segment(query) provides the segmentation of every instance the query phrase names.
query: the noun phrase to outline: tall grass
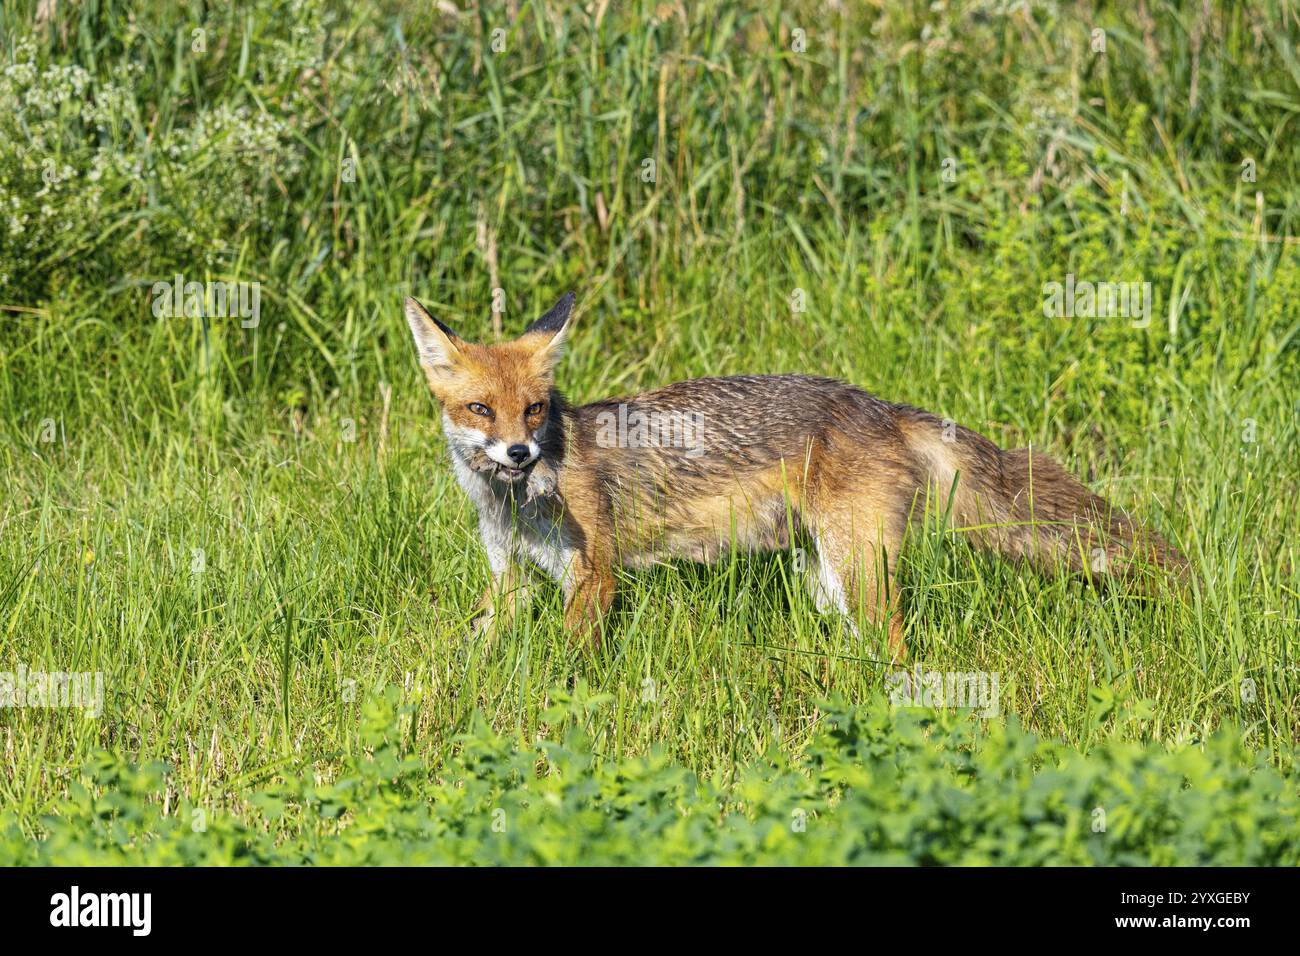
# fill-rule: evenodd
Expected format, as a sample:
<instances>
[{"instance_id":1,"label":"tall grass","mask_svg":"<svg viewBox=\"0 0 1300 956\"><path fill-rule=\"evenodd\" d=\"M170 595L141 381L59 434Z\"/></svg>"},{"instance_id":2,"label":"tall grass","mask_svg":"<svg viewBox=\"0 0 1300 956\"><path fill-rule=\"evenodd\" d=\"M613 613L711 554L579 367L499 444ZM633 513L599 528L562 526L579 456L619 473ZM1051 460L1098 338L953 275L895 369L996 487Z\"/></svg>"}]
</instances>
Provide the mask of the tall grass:
<instances>
[{"instance_id":1,"label":"tall grass","mask_svg":"<svg viewBox=\"0 0 1300 956\"><path fill-rule=\"evenodd\" d=\"M661 744L697 772L729 774L776 746L797 750L808 740L820 695L879 696L885 667L812 612L787 556L627 575L609 646L595 656L562 633L557 593L492 647L470 638L467 618L488 577L399 313L410 291L470 338L514 333L566 288L578 290L580 323L560 379L576 401L712 373L804 371L835 375L968 424L1007 446L1039 446L1174 540L1192 557L1198 582L1186 604L1101 593L988 560L950 537L916 534L903 569L910 647L928 669L999 672L1005 713L1085 750L1106 736L1193 740L1230 721L1283 762L1297 733L1299 278L1296 270L1298 17L1291 3L1187 4L545 4L255 3L232 5L63 1L39 24L34 2L0 1L5 70L0 96L0 667L104 672L109 698L102 718L42 710L0 710L0 800L33 820L96 745L173 762L189 799L230 793L304 759L352 752L363 698L391 681L418 703L408 745L436 763L476 711L521 740L559 732L545 720L551 689L585 683L611 700L584 717L599 753L624 757ZM261 322L153 316L150 287L175 275L261 283ZM1066 276L1153 284L1154 321L1045 318L1042 286Z\"/></svg>"}]
</instances>

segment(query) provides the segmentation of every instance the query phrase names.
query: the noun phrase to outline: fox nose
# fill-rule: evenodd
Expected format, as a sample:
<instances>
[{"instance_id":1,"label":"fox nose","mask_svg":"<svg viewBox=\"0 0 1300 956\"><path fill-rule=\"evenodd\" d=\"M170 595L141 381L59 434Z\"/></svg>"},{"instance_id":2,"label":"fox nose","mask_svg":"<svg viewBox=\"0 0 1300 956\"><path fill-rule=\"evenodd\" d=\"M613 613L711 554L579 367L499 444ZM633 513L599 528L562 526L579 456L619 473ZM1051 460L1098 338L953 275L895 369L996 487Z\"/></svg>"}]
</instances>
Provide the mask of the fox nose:
<instances>
[{"instance_id":1,"label":"fox nose","mask_svg":"<svg viewBox=\"0 0 1300 956\"><path fill-rule=\"evenodd\" d=\"M530 451L527 445L517 444L509 447L506 452L507 456L517 465L522 465L530 456Z\"/></svg>"}]
</instances>

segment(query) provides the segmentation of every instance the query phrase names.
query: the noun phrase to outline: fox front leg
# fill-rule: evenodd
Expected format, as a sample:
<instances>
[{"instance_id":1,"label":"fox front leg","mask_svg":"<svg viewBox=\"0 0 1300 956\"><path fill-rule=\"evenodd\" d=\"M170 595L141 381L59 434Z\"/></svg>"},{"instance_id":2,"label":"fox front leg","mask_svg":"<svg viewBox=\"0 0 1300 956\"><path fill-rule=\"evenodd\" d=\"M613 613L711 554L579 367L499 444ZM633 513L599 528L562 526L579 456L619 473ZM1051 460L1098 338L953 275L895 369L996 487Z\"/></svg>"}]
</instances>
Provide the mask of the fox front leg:
<instances>
[{"instance_id":1,"label":"fox front leg","mask_svg":"<svg viewBox=\"0 0 1300 956\"><path fill-rule=\"evenodd\" d=\"M525 571L516 561L511 544L511 533L507 524L494 513L480 513L480 535L488 560L492 580L478 603L474 615L474 634L491 638L500 627L512 624L519 610L526 606L532 596L532 586Z\"/></svg>"},{"instance_id":2,"label":"fox front leg","mask_svg":"<svg viewBox=\"0 0 1300 956\"><path fill-rule=\"evenodd\" d=\"M613 603L615 588L615 579L609 563L593 556L576 554L571 573L565 582L565 623L567 630L590 642L594 650L599 650L602 644L605 619Z\"/></svg>"},{"instance_id":3,"label":"fox front leg","mask_svg":"<svg viewBox=\"0 0 1300 956\"><path fill-rule=\"evenodd\" d=\"M511 626L519 613L530 603L533 595L533 585L527 578L525 571L512 562L508 564L500 575L495 575L477 605L474 620L474 634L491 639L500 630Z\"/></svg>"}]
</instances>

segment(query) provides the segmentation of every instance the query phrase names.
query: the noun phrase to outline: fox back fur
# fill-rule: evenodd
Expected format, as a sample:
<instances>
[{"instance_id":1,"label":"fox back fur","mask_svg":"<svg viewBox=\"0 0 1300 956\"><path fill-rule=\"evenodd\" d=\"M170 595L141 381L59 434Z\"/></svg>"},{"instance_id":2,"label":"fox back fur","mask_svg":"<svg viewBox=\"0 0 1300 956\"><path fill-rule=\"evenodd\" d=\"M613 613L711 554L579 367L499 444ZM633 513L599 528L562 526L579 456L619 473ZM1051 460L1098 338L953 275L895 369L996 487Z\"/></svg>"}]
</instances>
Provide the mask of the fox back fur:
<instances>
[{"instance_id":1,"label":"fox back fur","mask_svg":"<svg viewBox=\"0 0 1300 956\"><path fill-rule=\"evenodd\" d=\"M458 482L474 503L493 581L480 603L480 627L493 628L509 620L527 600L531 589L525 566L536 565L564 590L567 624L598 641L615 592L614 570L678 558L709 563L730 547L759 551L808 546L808 586L818 608L843 615L853 629L881 629L895 661L905 656L902 621L893 573L908 524L935 506L976 543L1012 558L1140 584L1152 568L1184 579L1188 564L1178 551L1094 494L1052 460L1028 449L1003 450L982 435L913 407L884 401L840 380L796 374L700 378L632 396L571 407L554 386L554 371L570 329L574 299L571 292L516 340L494 345L469 344L408 298L406 314L429 387L442 406L444 428Z\"/></svg>"}]
</instances>

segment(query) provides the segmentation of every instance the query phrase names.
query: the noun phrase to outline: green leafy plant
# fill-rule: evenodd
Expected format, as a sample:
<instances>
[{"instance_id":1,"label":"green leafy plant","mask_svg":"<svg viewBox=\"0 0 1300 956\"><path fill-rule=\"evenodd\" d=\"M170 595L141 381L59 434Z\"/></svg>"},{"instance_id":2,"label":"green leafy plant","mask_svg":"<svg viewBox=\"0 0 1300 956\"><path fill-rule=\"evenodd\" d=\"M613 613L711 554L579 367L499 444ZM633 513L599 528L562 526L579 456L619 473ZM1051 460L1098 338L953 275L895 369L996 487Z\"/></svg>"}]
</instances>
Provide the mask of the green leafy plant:
<instances>
[{"instance_id":1,"label":"green leafy plant","mask_svg":"<svg viewBox=\"0 0 1300 956\"><path fill-rule=\"evenodd\" d=\"M91 763L33 840L10 821L0 838L0 864L481 864L536 865L577 864L743 865L762 864L1043 865L1295 865L1300 862L1300 800L1293 780L1256 758L1230 733L1219 733L1199 746L1174 749L1114 741L1086 756L1011 726L984 727L953 714L828 703L808 752L798 760L776 753L728 782L703 779L659 754L618 761L600 760L576 725L563 739L522 748L494 734L481 720L461 737L456 757L436 769L402 751L403 722L415 711L394 688L367 703L363 754L328 767L314 766L243 795L239 810L207 810L184 799L165 805L170 779L159 765L134 767L104 755Z\"/></svg>"}]
</instances>

